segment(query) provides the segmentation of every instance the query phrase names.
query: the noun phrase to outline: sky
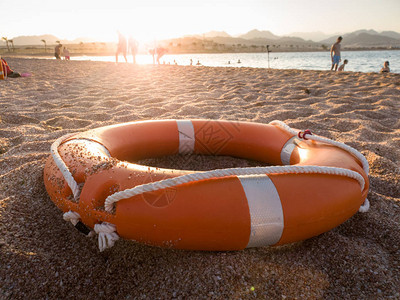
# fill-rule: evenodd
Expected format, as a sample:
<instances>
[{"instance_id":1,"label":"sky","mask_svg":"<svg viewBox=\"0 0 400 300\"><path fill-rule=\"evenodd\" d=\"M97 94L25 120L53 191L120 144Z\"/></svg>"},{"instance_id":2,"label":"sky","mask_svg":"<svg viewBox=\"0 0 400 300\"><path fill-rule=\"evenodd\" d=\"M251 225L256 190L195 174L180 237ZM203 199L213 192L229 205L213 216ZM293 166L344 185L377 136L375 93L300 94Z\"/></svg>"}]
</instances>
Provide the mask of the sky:
<instances>
[{"instance_id":1,"label":"sky","mask_svg":"<svg viewBox=\"0 0 400 300\"><path fill-rule=\"evenodd\" d=\"M310 32L321 31L327 34L346 33L361 29L373 29L377 31L390 30L400 32L400 0L260 0L111 0L67 0L63 1L51 0L0 0L2 15L0 26L0 36L10 39L23 35L33 35L52 34L59 38L72 40L79 37L89 37L98 41L111 42L117 40L117 30L127 35L131 35L140 41L181 37L185 35L204 33L213 30L224 31L232 35L243 34L253 29L268 30L277 35L285 35L294 32Z\"/></svg>"}]
</instances>

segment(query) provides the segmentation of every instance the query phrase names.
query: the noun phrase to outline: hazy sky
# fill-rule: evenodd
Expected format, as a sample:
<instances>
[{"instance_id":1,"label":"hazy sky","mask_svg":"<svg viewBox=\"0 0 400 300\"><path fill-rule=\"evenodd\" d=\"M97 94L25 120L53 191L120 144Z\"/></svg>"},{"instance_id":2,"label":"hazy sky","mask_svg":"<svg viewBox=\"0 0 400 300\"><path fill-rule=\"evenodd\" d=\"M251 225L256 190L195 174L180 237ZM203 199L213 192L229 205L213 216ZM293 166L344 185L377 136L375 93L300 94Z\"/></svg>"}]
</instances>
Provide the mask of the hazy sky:
<instances>
[{"instance_id":1,"label":"hazy sky","mask_svg":"<svg viewBox=\"0 0 400 300\"><path fill-rule=\"evenodd\" d=\"M131 34L140 40L160 39L207 32L212 30L225 31L232 35L244 33L253 29L268 30L275 34L280 35L296 32L306 32L321 31L329 34L350 32L360 29L391 30L400 32L400 0L235 0L115 0L111 1L97 0L0 0L1 13L0 36L11 38L22 35L54 34L61 39L73 39L79 37L90 37L103 41L114 41L118 38L115 31L119 30L126 34Z\"/></svg>"}]
</instances>

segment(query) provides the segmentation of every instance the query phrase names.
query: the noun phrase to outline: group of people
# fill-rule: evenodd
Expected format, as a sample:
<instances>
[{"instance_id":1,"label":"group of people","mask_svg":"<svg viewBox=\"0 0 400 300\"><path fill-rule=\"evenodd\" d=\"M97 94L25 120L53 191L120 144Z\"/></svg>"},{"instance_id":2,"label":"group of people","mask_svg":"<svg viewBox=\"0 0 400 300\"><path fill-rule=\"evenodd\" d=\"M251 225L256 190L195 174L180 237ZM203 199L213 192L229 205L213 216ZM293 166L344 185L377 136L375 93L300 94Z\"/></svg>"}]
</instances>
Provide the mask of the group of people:
<instances>
[{"instance_id":1,"label":"group of people","mask_svg":"<svg viewBox=\"0 0 400 300\"><path fill-rule=\"evenodd\" d=\"M133 59L133 63L136 64L136 56L138 52L139 43L131 36L130 36L128 40L126 38L122 33L118 32L118 41L116 53L115 55L116 59L116 63L118 63L118 58L121 53L126 61L124 62L128 62L127 55L127 54L131 54ZM156 48L149 49L149 54L151 54L153 58L153 64L158 63L156 64L160 64L160 60L168 51L168 49L161 47L154 47Z\"/></svg>"},{"instance_id":2,"label":"group of people","mask_svg":"<svg viewBox=\"0 0 400 300\"><path fill-rule=\"evenodd\" d=\"M62 55L63 56L65 60L70 60L70 54L69 50L65 47L63 49L63 46L60 42L55 48L55 58L61 60Z\"/></svg>"},{"instance_id":3,"label":"group of people","mask_svg":"<svg viewBox=\"0 0 400 300\"><path fill-rule=\"evenodd\" d=\"M127 63L128 61L127 54L131 54L133 58L133 63L136 63L136 56L138 52L138 48L139 44L131 35L128 40L128 42L124 35L118 32L118 43L116 53L115 55L116 59L116 63L118 63L118 58L121 53ZM337 40L331 47L330 52L332 64L331 69L333 71L344 71L345 67L349 61L346 59L344 60L342 65L339 65L341 61L341 41L343 40L342 36L338 36ZM160 64L160 58L169 51L162 47L156 47L148 51L153 57L153 64ZM55 48L55 58L60 60L63 55L65 60L70 60L70 54L69 50L60 43ZM385 61L384 65L380 71L382 73L386 73L390 72L389 61ZM199 60L196 65L201 65ZM237 63L242 63L239 59ZM193 63L192 59L190 65L192 65ZM230 64L230 61L227 63Z\"/></svg>"},{"instance_id":4,"label":"group of people","mask_svg":"<svg viewBox=\"0 0 400 300\"><path fill-rule=\"evenodd\" d=\"M331 70L340 71L344 71L345 65L349 63L347 59L344 60L342 65L338 66L341 60L341 46L340 44L343 39L340 35L336 41L331 47L330 51L331 59L332 63ZM385 60L383 68L379 71L382 73L386 73L390 72L389 63L390 62Z\"/></svg>"},{"instance_id":5,"label":"group of people","mask_svg":"<svg viewBox=\"0 0 400 300\"><path fill-rule=\"evenodd\" d=\"M133 58L133 63L136 64L136 55L138 51L138 42L131 36L130 35L128 42L126 38L122 33L118 32L118 43L116 52L115 57L116 55L116 63L118 63L118 57L120 53L122 54L126 62L128 62L127 57L127 53L131 53Z\"/></svg>"}]
</instances>

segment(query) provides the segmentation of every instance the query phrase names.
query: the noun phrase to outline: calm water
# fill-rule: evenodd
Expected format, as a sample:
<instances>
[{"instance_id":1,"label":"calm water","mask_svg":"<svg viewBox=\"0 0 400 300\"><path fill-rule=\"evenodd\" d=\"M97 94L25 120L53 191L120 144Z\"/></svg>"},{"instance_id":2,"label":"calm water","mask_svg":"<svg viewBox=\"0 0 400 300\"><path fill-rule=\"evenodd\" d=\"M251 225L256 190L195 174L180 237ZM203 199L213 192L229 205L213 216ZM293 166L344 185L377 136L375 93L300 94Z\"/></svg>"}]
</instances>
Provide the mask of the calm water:
<instances>
[{"instance_id":1,"label":"calm water","mask_svg":"<svg viewBox=\"0 0 400 300\"><path fill-rule=\"evenodd\" d=\"M178 65L189 65L192 58L194 66L198 61L205 66L234 67L245 67L268 68L268 57L267 53L225 53L221 54L192 54L166 55L162 57L161 62L173 64L175 60ZM345 66L345 71L375 72L379 72L382 66L384 61L389 60L391 72L400 73L400 51L392 50L386 50L384 51L344 51L342 54L342 62L345 58L350 62ZM330 56L330 52L295 52L277 53L273 52L269 54L269 67L277 69L294 69L317 70L329 70L331 66ZM81 56L79 57L72 57L73 60L82 60L105 61L115 62L115 56ZM142 64L152 64L152 56L148 55L137 55L137 63ZM119 61L124 61L123 57L119 56ZM128 59L132 61L131 55ZM239 59L242 63L237 63Z\"/></svg>"}]
</instances>

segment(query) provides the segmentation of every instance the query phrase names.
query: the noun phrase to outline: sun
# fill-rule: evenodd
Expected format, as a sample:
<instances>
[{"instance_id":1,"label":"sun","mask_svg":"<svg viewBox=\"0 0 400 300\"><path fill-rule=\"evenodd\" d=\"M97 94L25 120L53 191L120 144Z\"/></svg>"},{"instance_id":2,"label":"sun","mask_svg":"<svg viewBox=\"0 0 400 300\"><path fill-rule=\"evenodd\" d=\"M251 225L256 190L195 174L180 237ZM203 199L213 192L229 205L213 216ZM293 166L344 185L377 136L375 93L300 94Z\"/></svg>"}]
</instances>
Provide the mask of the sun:
<instances>
[{"instance_id":1,"label":"sun","mask_svg":"<svg viewBox=\"0 0 400 300\"><path fill-rule=\"evenodd\" d=\"M141 7L129 10L124 12L120 12L119 16L115 18L114 25L114 29L119 31L127 36L132 36L141 43L149 43L166 39L176 38L202 31L196 23L190 22L190 14L187 7L173 7L161 6L159 7Z\"/></svg>"}]
</instances>

